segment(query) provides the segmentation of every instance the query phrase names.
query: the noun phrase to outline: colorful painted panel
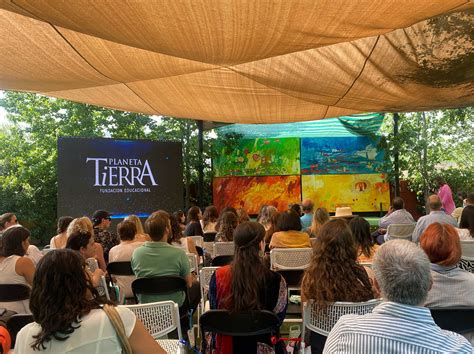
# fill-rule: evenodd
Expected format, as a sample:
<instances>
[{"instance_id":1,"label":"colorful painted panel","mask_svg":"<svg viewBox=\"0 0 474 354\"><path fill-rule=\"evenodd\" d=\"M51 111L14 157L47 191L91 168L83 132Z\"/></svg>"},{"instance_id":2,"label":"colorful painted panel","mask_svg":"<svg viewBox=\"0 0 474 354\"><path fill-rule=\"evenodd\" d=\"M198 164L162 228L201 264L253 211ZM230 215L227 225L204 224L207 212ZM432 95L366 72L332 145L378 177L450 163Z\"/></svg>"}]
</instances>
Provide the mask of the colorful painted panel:
<instances>
[{"instance_id":1,"label":"colorful painted panel","mask_svg":"<svg viewBox=\"0 0 474 354\"><path fill-rule=\"evenodd\" d=\"M333 213L336 207L343 206L350 206L354 212L359 212L380 211L380 203L382 203L383 210L387 210L390 202L389 189L389 185L384 174L371 174L349 175L306 175L302 176L302 199L308 198L314 201L317 207L323 206Z\"/></svg>"},{"instance_id":2,"label":"colorful painted panel","mask_svg":"<svg viewBox=\"0 0 474 354\"><path fill-rule=\"evenodd\" d=\"M265 177L238 177L214 178L213 183L213 201L215 206L220 210L228 205L237 208L243 207L250 214L258 214L260 207L265 204L270 205L274 205L278 210L283 211L287 209L289 204L301 201L301 189L300 176L267 176Z\"/></svg>"},{"instance_id":3,"label":"colorful painted panel","mask_svg":"<svg viewBox=\"0 0 474 354\"><path fill-rule=\"evenodd\" d=\"M384 155L382 150L377 148L377 142L367 137L330 137L326 138L305 138L301 139L301 174L309 175L318 174L350 174L377 173L383 162Z\"/></svg>"},{"instance_id":4,"label":"colorful painted panel","mask_svg":"<svg viewBox=\"0 0 474 354\"><path fill-rule=\"evenodd\" d=\"M217 156L213 161L214 170L217 177L230 176L254 176L277 175L295 175L300 173L300 146L298 138L278 138L270 139L259 138L255 139L242 139L232 145L222 139L216 142Z\"/></svg>"}]
</instances>

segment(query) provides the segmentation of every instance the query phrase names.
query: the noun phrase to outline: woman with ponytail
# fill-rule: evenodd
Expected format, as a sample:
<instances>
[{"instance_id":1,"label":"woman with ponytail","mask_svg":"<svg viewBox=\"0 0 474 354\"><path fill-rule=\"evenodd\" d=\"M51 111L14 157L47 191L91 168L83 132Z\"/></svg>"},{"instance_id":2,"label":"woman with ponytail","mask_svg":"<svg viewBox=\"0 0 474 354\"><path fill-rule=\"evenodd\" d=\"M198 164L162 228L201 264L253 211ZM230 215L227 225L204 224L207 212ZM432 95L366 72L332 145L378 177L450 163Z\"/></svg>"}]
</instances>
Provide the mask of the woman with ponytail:
<instances>
[{"instance_id":1,"label":"woman with ponytail","mask_svg":"<svg viewBox=\"0 0 474 354\"><path fill-rule=\"evenodd\" d=\"M213 275L210 281L209 296L211 309L226 309L234 313L264 310L274 311L282 322L286 314L287 302L287 288L284 279L277 273L266 268L262 260L264 245L265 228L257 222L243 222L234 230L233 240L235 248L234 260L230 265L219 268ZM215 348L217 353L249 353L256 352L257 342L270 344L270 337L266 335L253 337L240 338L233 342L232 337L218 335L215 339Z\"/></svg>"}]
</instances>

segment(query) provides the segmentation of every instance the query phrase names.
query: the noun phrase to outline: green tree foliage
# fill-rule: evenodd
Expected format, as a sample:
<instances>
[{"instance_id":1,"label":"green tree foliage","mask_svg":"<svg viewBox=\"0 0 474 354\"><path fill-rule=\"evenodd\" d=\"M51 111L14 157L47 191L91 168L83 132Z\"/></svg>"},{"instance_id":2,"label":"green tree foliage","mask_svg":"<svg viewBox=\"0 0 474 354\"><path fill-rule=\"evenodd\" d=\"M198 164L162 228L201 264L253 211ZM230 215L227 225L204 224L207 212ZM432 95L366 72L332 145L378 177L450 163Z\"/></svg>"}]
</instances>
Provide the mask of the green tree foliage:
<instances>
[{"instance_id":1,"label":"green tree foliage","mask_svg":"<svg viewBox=\"0 0 474 354\"><path fill-rule=\"evenodd\" d=\"M172 140L183 142L183 149L185 173L184 180L187 186L195 185L197 178L197 141L196 122L166 117L159 122L150 116L134 113L118 111L34 94L11 92L5 92L0 104L7 112L7 123L0 128L0 209L0 213L11 211L15 212L22 223L31 229L34 239L45 244L54 233L57 209L57 139L62 136L85 137L105 137L135 139ZM210 171L210 161L206 167L205 172ZM188 200L190 195L188 186Z\"/></svg>"},{"instance_id":2,"label":"green tree foliage","mask_svg":"<svg viewBox=\"0 0 474 354\"><path fill-rule=\"evenodd\" d=\"M385 137L391 164L393 164L394 153L398 149L400 156L400 178L408 180L411 189L416 192L421 202L432 191L438 189L433 180L438 176L442 176L452 188L453 192L462 191L469 192L474 190L474 151L473 147L474 127L474 112L472 107L465 108L400 114L398 138L393 136L393 118L391 114L387 114L382 130Z\"/></svg>"}]
</instances>

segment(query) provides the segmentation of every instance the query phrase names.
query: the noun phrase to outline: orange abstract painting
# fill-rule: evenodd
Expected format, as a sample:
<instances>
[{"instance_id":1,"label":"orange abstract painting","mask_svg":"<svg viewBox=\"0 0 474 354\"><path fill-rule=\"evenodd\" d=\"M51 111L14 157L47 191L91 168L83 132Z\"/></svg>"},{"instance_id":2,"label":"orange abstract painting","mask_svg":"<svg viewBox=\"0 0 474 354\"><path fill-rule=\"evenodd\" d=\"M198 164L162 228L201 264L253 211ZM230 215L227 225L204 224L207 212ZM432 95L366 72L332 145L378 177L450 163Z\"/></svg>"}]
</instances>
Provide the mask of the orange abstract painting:
<instances>
[{"instance_id":1,"label":"orange abstract painting","mask_svg":"<svg viewBox=\"0 0 474 354\"><path fill-rule=\"evenodd\" d=\"M259 210L262 205L273 205L280 211L286 210L289 204L301 201L301 187L300 176L267 176L263 177L232 177L214 178L213 183L213 202L220 212L225 206L231 206L235 208L244 208L250 214L258 214Z\"/></svg>"},{"instance_id":2,"label":"orange abstract painting","mask_svg":"<svg viewBox=\"0 0 474 354\"><path fill-rule=\"evenodd\" d=\"M302 193L303 199L307 198L314 201L316 207L325 207L329 212L334 212L336 207L343 206L350 206L354 212L360 212L379 211L382 203L382 210L387 210L389 206L390 202L389 184L385 174L362 174L358 175L302 175Z\"/></svg>"}]
</instances>

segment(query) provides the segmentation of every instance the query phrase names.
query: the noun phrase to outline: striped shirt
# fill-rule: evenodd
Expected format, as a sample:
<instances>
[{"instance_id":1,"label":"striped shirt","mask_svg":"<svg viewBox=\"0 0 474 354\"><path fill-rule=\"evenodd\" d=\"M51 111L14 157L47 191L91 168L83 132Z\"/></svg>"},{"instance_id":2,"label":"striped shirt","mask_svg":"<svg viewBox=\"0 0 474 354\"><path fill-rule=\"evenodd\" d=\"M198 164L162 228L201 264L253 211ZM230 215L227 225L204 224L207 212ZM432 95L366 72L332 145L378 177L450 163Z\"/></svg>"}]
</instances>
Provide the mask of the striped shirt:
<instances>
[{"instance_id":1,"label":"striped shirt","mask_svg":"<svg viewBox=\"0 0 474 354\"><path fill-rule=\"evenodd\" d=\"M458 334L440 329L433 321L429 309L421 307L412 306L391 302L384 302L374 308L373 312L362 316L358 315L345 315L340 318L328 336L323 353L362 353L367 354L374 353L400 353L407 354L412 353L423 354L460 353L474 353L471 345L465 338Z\"/></svg>"}]
</instances>

